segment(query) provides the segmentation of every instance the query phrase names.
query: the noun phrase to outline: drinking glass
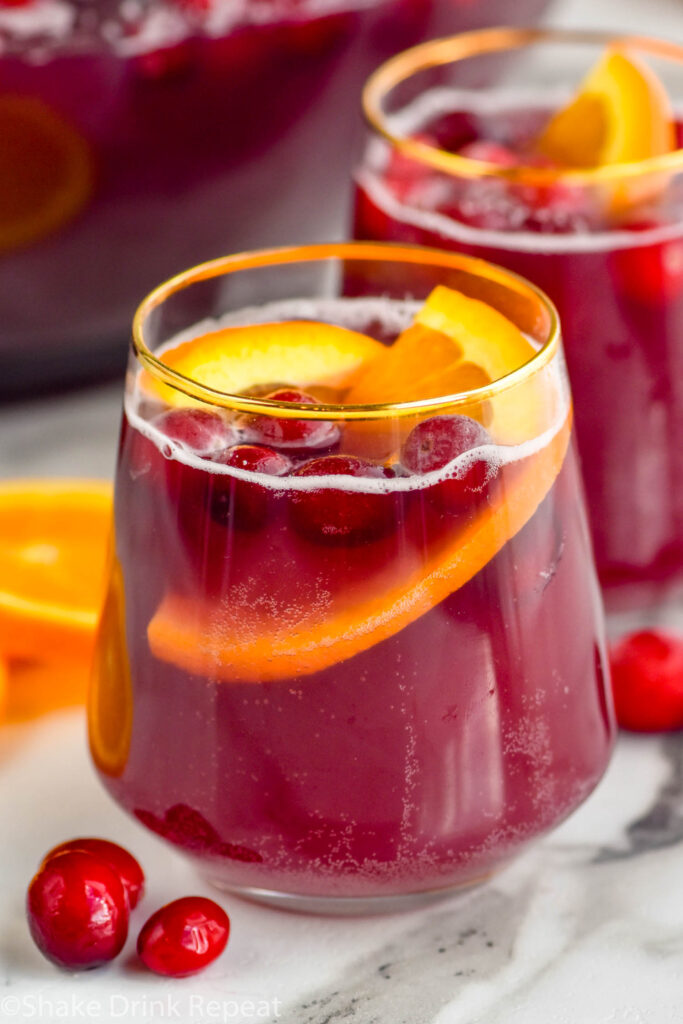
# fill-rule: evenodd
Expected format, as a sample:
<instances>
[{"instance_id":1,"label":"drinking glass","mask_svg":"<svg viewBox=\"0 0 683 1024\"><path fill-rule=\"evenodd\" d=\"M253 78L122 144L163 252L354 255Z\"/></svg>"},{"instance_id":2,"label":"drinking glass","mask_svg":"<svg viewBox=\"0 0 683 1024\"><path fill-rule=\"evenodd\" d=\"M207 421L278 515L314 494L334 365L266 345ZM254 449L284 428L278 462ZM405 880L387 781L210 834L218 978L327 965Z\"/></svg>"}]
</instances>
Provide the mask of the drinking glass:
<instances>
[{"instance_id":1,"label":"drinking glass","mask_svg":"<svg viewBox=\"0 0 683 1024\"><path fill-rule=\"evenodd\" d=\"M415 247L341 243L240 254L195 267L154 290L138 310L125 392L108 594L100 628L89 714L91 755L106 789L129 812L192 859L212 883L255 899L299 909L354 912L400 908L482 880L569 814L590 794L606 767L613 739L601 611L573 442L571 405L556 313L541 291L507 271L468 257ZM300 379L275 380L261 365L259 386L234 395L202 384L160 357L169 347L233 326L309 320L363 331L389 346L437 284L485 302L517 325L534 346L531 360L498 379L456 394L392 404L340 404L331 386L312 390L315 405L263 397L275 386L299 387ZM406 469L409 437L459 429L467 416L487 437L442 470L420 474ZM263 436L298 439L294 447L271 450L265 472L234 468L223 450L258 427ZM179 423L197 423L197 415L219 440L202 456L182 442ZM341 454L351 461L341 476L326 467ZM473 473L479 481L474 494L462 492ZM364 476L352 471L365 458Z\"/></svg>"},{"instance_id":2,"label":"drinking glass","mask_svg":"<svg viewBox=\"0 0 683 1024\"><path fill-rule=\"evenodd\" d=\"M500 28L461 35L416 47L387 62L367 83L363 101L371 137L357 175L356 237L434 245L496 261L536 282L559 308L576 411L576 425L598 569L609 611L633 611L637 617L678 594L683 578L683 149L651 159L584 170L547 167L535 157L505 166L499 163L502 143L528 151L551 114L574 94L582 77L608 46L623 47L657 71L675 106L683 97L683 48L663 40L616 36L600 32ZM462 85L464 68L471 82L481 81L485 68L488 84L476 88ZM676 123L677 140L681 144L681 122Z\"/></svg>"}]
</instances>

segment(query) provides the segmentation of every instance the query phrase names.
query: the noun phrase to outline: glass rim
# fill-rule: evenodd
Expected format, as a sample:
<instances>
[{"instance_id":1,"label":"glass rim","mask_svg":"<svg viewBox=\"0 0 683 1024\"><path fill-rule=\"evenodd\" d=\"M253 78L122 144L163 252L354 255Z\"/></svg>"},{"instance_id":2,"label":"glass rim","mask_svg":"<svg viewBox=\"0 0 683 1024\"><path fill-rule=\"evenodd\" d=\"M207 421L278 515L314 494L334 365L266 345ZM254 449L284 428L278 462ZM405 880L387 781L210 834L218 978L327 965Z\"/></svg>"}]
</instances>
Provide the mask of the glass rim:
<instances>
[{"instance_id":1,"label":"glass rim","mask_svg":"<svg viewBox=\"0 0 683 1024\"><path fill-rule=\"evenodd\" d=\"M522 28L499 26L491 28L461 33L416 45L385 61L367 80L362 93L362 113L370 128L403 154L416 161L455 176L469 178L494 177L521 184L542 185L564 180L574 185L596 185L614 180L683 169L683 148L640 160L607 164L592 168L542 168L522 163L508 167L451 153L434 145L394 133L390 128L382 102L396 86L421 72L469 58L541 43L565 43L622 46L683 64L683 46L660 38L630 33L617 34L604 30L548 28Z\"/></svg>"},{"instance_id":2,"label":"glass rim","mask_svg":"<svg viewBox=\"0 0 683 1024\"><path fill-rule=\"evenodd\" d=\"M532 378L553 358L560 346L559 316L553 303L542 290L518 274L479 258L427 247L380 242L347 241L272 248L234 254L199 264L172 277L152 290L138 306L132 322L132 347L140 363L155 379L194 400L236 411L300 419L373 420L444 411L455 406L483 402ZM526 362L488 384L462 392L432 398L400 402L354 405L332 403L300 404L232 393L213 388L177 371L157 357L145 341L145 324L148 316L174 294L193 284L239 271L332 259L366 261L385 261L460 270L501 285L541 306L547 316L548 336L541 346Z\"/></svg>"}]
</instances>

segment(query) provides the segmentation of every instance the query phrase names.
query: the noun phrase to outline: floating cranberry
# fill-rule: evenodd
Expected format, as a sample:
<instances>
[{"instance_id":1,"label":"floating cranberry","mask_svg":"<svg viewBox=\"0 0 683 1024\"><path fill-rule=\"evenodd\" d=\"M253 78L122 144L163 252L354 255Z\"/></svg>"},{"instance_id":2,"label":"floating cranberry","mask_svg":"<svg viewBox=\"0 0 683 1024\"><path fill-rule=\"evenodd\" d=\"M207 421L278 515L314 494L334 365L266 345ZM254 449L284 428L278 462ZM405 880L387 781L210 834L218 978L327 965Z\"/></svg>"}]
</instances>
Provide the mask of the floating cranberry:
<instances>
[{"instance_id":1,"label":"floating cranberry","mask_svg":"<svg viewBox=\"0 0 683 1024\"><path fill-rule=\"evenodd\" d=\"M389 532L396 524L396 496L390 493L372 492L360 488L348 490L332 486L326 480L319 488L292 492L292 512L294 524L309 539L328 542L352 543L375 539ZM328 478L333 476L385 480L393 475L392 471L366 459L350 455L331 455L310 461L296 471L295 476Z\"/></svg>"},{"instance_id":2,"label":"floating cranberry","mask_svg":"<svg viewBox=\"0 0 683 1024\"><path fill-rule=\"evenodd\" d=\"M269 499L272 500L273 492L255 480L251 480L220 474L212 478L213 485L210 502L212 518L221 523L232 523L243 528L251 529L261 526L267 520ZM255 474L277 477L286 475L293 465L286 455L271 448L260 445L243 444L224 450L214 460L220 464Z\"/></svg>"},{"instance_id":3,"label":"floating cranberry","mask_svg":"<svg viewBox=\"0 0 683 1024\"><path fill-rule=\"evenodd\" d=\"M208 822L200 812L184 804L176 804L167 810L162 818L147 810L137 808L133 812L140 822L157 834L180 847L197 851L204 851L213 855L250 863L261 862L263 858L257 851L241 845L222 840L215 828Z\"/></svg>"},{"instance_id":4,"label":"floating cranberry","mask_svg":"<svg viewBox=\"0 0 683 1024\"><path fill-rule=\"evenodd\" d=\"M678 237L640 244L635 239L632 246L615 249L611 255L611 264L615 281L621 296L628 301L650 308L674 299L683 293L683 238ZM654 219L640 219L623 224L623 229L638 234L662 228L664 224Z\"/></svg>"},{"instance_id":5,"label":"floating cranberry","mask_svg":"<svg viewBox=\"0 0 683 1024\"><path fill-rule=\"evenodd\" d=\"M113 959L121 950L127 938L129 909L122 881L114 870L98 856L80 849L56 854L44 863L29 885L27 897L27 917L32 938L45 957L57 965L69 970L81 970L97 967Z\"/></svg>"},{"instance_id":6,"label":"floating cranberry","mask_svg":"<svg viewBox=\"0 0 683 1024\"><path fill-rule=\"evenodd\" d=\"M400 202L408 202L413 201L415 188L421 185L431 177L434 173L430 167L397 149L391 149L387 165L384 169L382 176L385 183ZM417 141L427 144L434 144L434 140L425 134L416 134L412 137Z\"/></svg>"},{"instance_id":7,"label":"floating cranberry","mask_svg":"<svg viewBox=\"0 0 683 1024\"><path fill-rule=\"evenodd\" d=\"M209 457L236 442L237 437L235 432L218 413L195 408L170 409L153 420L153 425L167 437L192 453L202 457Z\"/></svg>"},{"instance_id":8,"label":"floating cranberry","mask_svg":"<svg viewBox=\"0 0 683 1024\"><path fill-rule=\"evenodd\" d=\"M110 867L119 877L126 893L130 910L136 906L143 895L145 877L138 861L124 848L110 841L98 838L77 838L64 842L53 849L43 858L43 865L52 857L64 852L77 851L82 851L93 854Z\"/></svg>"},{"instance_id":9,"label":"floating cranberry","mask_svg":"<svg viewBox=\"0 0 683 1024\"><path fill-rule=\"evenodd\" d=\"M610 660L616 713L619 724L629 730L647 732L674 730L683 727L683 639L661 631L641 631L625 637L612 650Z\"/></svg>"},{"instance_id":10,"label":"floating cranberry","mask_svg":"<svg viewBox=\"0 0 683 1024\"><path fill-rule=\"evenodd\" d=\"M161 975L173 977L184 977L201 971L217 958L225 948L229 937L230 923L228 916L218 904L208 898L191 896L176 900L164 906L151 916L142 929L138 938L137 951L142 962L152 971Z\"/></svg>"},{"instance_id":11,"label":"floating cranberry","mask_svg":"<svg viewBox=\"0 0 683 1024\"><path fill-rule=\"evenodd\" d=\"M510 167L520 163L519 157L510 149L498 142L479 139L468 143L460 148L459 155L474 160L495 164L502 167Z\"/></svg>"},{"instance_id":12,"label":"floating cranberry","mask_svg":"<svg viewBox=\"0 0 683 1024\"><path fill-rule=\"evenodd\" d=\"M241 425L245 431L248 440L259 444L285 450L293 454L297 453L310 454L311 450L319 451L332 448L339 441L339 429L335 423L326 420L286 418L274 416L253 414L243 418ZM316 399L305 392L291 388L280 388L264 396L270 401L281 403L316 404Z\"/></svg>"},{"instance_id":13,"label":"floating cranberry","mask_svg":"<svg viewBox=\"0 0 683 1024\"><path fill-rule=\"evenodd\" d=\"M491 438L487 431L478 421L462 415L443 415L424 420L411 430L404 444L401 455L403 465L413 474L422 475L442 469L460 456L481 446L491 444ZM486 458L473 456L462 473L439 481L432 489L432 494L444 508L456 510L472 503L477 497L482 495L493 474L492 464Z\"/></svg>"}]
</instances>

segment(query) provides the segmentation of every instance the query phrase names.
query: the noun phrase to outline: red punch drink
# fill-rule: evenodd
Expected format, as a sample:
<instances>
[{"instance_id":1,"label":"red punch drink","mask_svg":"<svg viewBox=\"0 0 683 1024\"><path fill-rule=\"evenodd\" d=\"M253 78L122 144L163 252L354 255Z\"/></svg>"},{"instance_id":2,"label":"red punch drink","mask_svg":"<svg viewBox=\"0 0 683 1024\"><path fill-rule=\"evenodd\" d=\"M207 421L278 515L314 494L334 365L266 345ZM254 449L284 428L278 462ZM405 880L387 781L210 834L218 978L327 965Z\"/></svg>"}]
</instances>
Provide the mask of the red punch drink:
<instances>
[{"instance_id":1,"label":"red punch drink","mask_svg":"<svg viewBox=\"0 0 683 1024\"><path fill-rule=\"evenodd\" d=\"M609 607L637 607L656 599L683 580L683 263L680 135L662 81L672 97L683 94L683 49L636 38L614 49L602 35L501 31L467 35L405 53L379 71L366 92L367 109L376 131L358 173L356 237L426 243L491 259L526 276L548 292L559 308L576 408L577 433L591 517L597 565ZM463 64L472 76L480 63L500 65L499 85L474 92L453 82L454 69ZM583 69L598 61L572 102ZM440 65L437 72L425 70L431 57Z\"/></svg>"},{"instance_id":2,"label":"red punch drink","mask_svg":"<svg viewBox=\"0 0 683 1024\"><path fill-rule=\"evenodd\" d=\"M347 243L240 256L196 268L153 293L137 314L117 477L115 548L89 713L92 756L108 791L137 819L193 858L212 882L257 898L308 909L388 909L485 878L572 811L595 786L609 759L613 727L605 679L602 625L571 432L571 407L554 310L531 286L499 269L461 257L427 250Z\"/></svg>"},{"instance_id":3,"label":"red punch drink","mask_svg":"<svg viewBox=\"0 0 683 1024\"><path fill-rule=\"evenodd\" d=\"M386 57L421 40L501 17L502 0L462 4L449 0L101 0L0 0L0 394L9 396L122 368L129 323L141 295L167 276L202 259L297 238L327 237L342 226L359 119L358 104L363 80ZM535 16L546 0L524 0L519 17Z\"/></svg>"}]
</instances>

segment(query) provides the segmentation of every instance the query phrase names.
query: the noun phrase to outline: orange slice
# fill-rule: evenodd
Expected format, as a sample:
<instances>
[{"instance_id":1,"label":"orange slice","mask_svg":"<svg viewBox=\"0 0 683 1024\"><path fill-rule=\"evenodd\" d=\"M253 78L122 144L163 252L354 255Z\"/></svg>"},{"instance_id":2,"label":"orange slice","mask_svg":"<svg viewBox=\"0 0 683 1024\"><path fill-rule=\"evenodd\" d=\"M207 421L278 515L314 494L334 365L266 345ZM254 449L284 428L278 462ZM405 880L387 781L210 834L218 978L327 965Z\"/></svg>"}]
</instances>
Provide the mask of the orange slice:
<instances>
[{"instance_id":1,"label":"orange slice","mask_svg":"<svg viewBox=\"0 0 683 1024\"><path fill-rule=\"evenodd\" d=\"M365 363L385 349L381 343L363 334L335 325L310 321L291 321L222 329L190 340L165 351L161 357L166 364L197 383L231 394L247 392L259 385L288 383L303 389L314 384L329 387L348 387ZM142 387L156 391L169 404L187 404L188 399L178 392L153 380L149 374L144 373L141 379Z\"/></svg>"},{"instance_id":2,"label":"orange slice","mask_svg":"<svg viewBox=\"0 0 683 1024\"><path fill-rule=\"evenodd\" d=\"M470 391L499 379L530 360L537 351L516 326L501 313L486 303L444 286L436 286L414 319L414 323L367 365L344 398L347 403L389 403L434 398ZM527 400L520 420L519 403L478 403L464 411L485 423L502 443L516 443L538 434L538 403ZM412 417L391 424L392 431L382 434L380 426L370 423L358 423L347 426L344 444L347 450L356 450L375 458L386 457L400 442L396 434L405 435L416 422Z\"/></svg>"},{"instance_id":3,"label":"orange slice","mask_svg":"<svg viewBox=\"0 0 683 1024\"><path fill-rule=\"evenodd\" d=\"M445 396L488 384L533 358L535 349L513 323L488 304L443 286L436 286L414 319L414 324L401 334L390 348L384 348L374 361L367 365L346 395L346 403L353 404L401 402Z\"/></svg>"},{"instance_id":4,"label":"orange slice","mask_svg":"<svg viewBox=\"0 0 683 1024\"><path fill-rule=\"evenodd\" d=\"M282 622L280 615L264 613L256 624L247 623L226 604L219 606L208 602L200 606L194 600L168 593L148 626L148 638L154 657L211 680L254 682L286 680L320 671L363 651L399 632L474 577L530 519L554 482L563 462L570 432L570 420L546 447L517 465L507 487L444 549L402 579L397 565L392 585L369 593L358 592L331 617L322 617L318 613L296 624Z\"/></svg>"},{"instance_id":5,"label":"orange slice","mask_svg":"<svg viewBox=\"0 0 683 1024\"><path fill-rule=\"evenodd\" d=\"M675 148L675 124L670 101L664 87L653 71L635 56L617 48L610 48L586 77L574 99L553 116L537 142L538 151L562 167L591 168L617 163L638 161L669 152ZM613 202L617 204L644 200L643 188L659 190L662 184L659 179L645 184L642 179L619 185Z\"/></svg>"},{"instance_id":6,"label":"orange slice","mask_svg":"<svg viewBox=\"0 0 683 1024\"><path fill-rule=\"evenodd\" d=\"M23 661L11 663L8 673L5 706L7 720L11 722L22 721L59 709L84 704L90 672L90 659L81 659L70 662L48 663L37 661Z\"/></svg>"},{"instance_id":7,"label":"orange slice","mask_svg":"<svg viewBox=\"0 0 683 1024\"><path fill-rule=\"evenodd\" d=\"M0 253L37 241L72 220L86 204L92 192L94 179L94 161L89 145L72 126L40 100L22 95L0 94Z\"/></svg>"},{"instance_id":8,"label":"orange slice","mask_svg":"<svg viewBox=\"0 0 683 1024\"><path fill-rule=\"evenodd\" d=\"M91 754L98 769L107 775L118 776L124 770L129 751L132 728L132 690L125 629L125 598L122 572L118 560L114 560L107 593L98 629L94 664L88 702L88 723Z\"/></svg>"},{"instance_id":9,"label":"orange slice","mask_svg":"<svg viewBox=\"0 0 683 1024\"><path fill-rule=\"evenodd\" d=\"M103 593L106 544L111 522L112 489L105 481L55 480L21 480L0 484L0 654L7 658L55 660L89 656L93 646L95 629Z\"/></svg>"}]
</instances>

